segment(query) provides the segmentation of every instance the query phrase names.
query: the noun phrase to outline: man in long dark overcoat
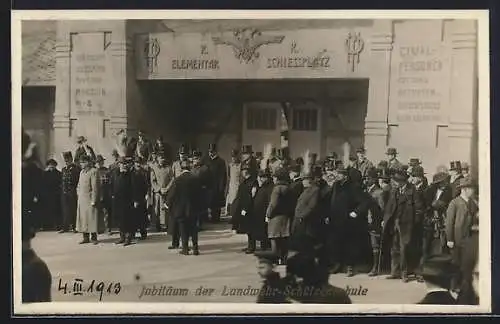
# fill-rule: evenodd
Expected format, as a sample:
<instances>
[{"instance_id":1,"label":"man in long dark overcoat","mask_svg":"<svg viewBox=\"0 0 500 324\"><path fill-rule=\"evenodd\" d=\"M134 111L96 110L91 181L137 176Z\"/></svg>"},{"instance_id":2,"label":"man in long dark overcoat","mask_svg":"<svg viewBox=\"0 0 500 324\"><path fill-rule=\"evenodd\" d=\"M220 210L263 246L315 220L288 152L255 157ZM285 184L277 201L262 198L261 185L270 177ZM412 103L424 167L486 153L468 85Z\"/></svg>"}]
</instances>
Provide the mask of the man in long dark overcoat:
<instances>
[{"instance_id":1,"label":"man in long dark overcoat","mask_svg":"<svg viewBox=\"0 0 500 324\"><path fill-rule=\"evenodd\" d=\"M422 217L424 210L424 204L422 198L416 191L415 187L408 183L408 176L406 172L402 170L395 170L392 176L394 186L392 189L385 210L383 225L383 244L390 244L391 270L391 275L386 279L402 279L404 283L409 281L408 277L408 273L412 271L408 266L413 263L409 259L410 255L412 239L412 235L414 231L415 222Z\"/></svg>"},{"instance_id":2,"label":"man in long dark overcoat","mask_svg":"<svg viewBox=\"0 0 500 324\"><path fill-rule=\"evenodd\" d=\"M237 192L236 197L231 207L231 219L232 229L236 231L236 233L241 234L247 234L248 228L247 220L252 211L252 189L256 180L251 174L248 166L242 166L241 173L243 179L238 188ZM248 247L243 250L246 252L250 249Z\"/></svg>"},{"instance_id":3,"label":"man in long dark overcoat","mask_svg":"<svg viewBox=\"0 0 500 324\"><path fill-rule=\"evenodd\" d=\"M221 209L225 204L225 196L227 181L228 179L226 162L218 154L216 144L210 144L208 152L207 166L210 172L210 182L208 190L209 194L210 222L217 223L220 221Z\"/></svg>"},{"instance_id":4,"label":"man in long dark overcoat","mask_svg":"<svg viewBox=\"0 0 500 324\"><path fill-rule=\"evenodd\" d=\"M328 213L329 223L333 227L332 239L333 259L337 262L332 272L339 272L343 265L347 266L347 276L354 276L354 266L360 263L363 249L368 241L367 214L369 206L369 201L362 191L357 179L353 183L349 177L349 170L339 167L337 171L338 180L332 186Z\"/></svg>"},{"instance_id":5,"label":"man in long dark overcoat","mask_svg":"<svg viewBox=\"0 0 500 324\"><path fill-rule=\"evenodd\" d=\"M73 162L73 157L70 151L62 153L66 165L62 168L62 209L63 217L61 229L58 233L63 233L68 231L75 230L77 206L77 189L81 168L77 164Z\"/></svg>"},{"instance_id":6,"label":"man in long dark overcoat","mask_svg":"<svg viewBox=\"0 0 500 324\"><path fill-rule=\"evenodd\" d=\"M148 220L147 213L147 198L149 187L149 180L147 172L145 169L145 163L144 158L136 156L134 162L134 168L132 171L132 184L133 192L134 208L133 210L135 215L134 218L136 222L136 227L139 231L142 239L146 239L147 235Z\"/></svg>"},{"instance_id":7,"label":"man in long dark overcoat","mask_svg":"<svg viewBox=\"0 0 500 324\"><path fill-rule=\"evenodd\" d=\"M57 162L53 159L49 159L47 162L47 168L43 174L43 184L41 193L41 197L43 209L43 213L41 225L43 229L51 230L55 229L60 230L62 226L61 196L62 174L57 168Z\"/></svg>"},{"instance_id":8,"label":"man in long dark overcoat","mask_svg":"<svg viewBox=\"0 0 500 324\"><path fill-rule=\"evenodd\" d=\"M166 199L172 219L178 223L182 243L182 247L180 254L185 255L189 255L189 238L192 241L193 255L199 255L198 236L198 221L200 209L195 207L198 203L200 187L198 181L190 171L189 161L182 160L179 165L182 172L174 179Z\"/></svg>"},{"instance_id":9,"label":"man in long dark overcoat","mask_svg":"<svg viewBox=\"0 0 500 324\"><path fill-rule=\"evenodd\" d=\"M266 250L270 248L270 242L268 238L268 232L266 220L266 214L270 201L271 195L273 188L273 183L272 183L270 170L266 168L265 170L259 170L257 181L252 189L253 204L252 208L252 212L248 221L249 250L253 252L256 248L256 241L259 241L261 250Z\"/></svg>"},{"instance_id":10,"label":"man in long dark overcoat","mask_svg":"<svg viewBox=\"0 0 500 324\"><path fill-rule=\"evenodd\" d=\"M208 166L203 163L202 158L202 154L199 150L192 151L192 167L191 171L200 189L197 193L199 194L196 205L199 225L200 227L208 220L209 196L210 191L209 190L210 186L211 174Z\"/></svg>"},{"instance_id":11,"label":"man in long dark overcoat","mask_svg":"<svg viewBox=\"0 0 500 324\"><path fill-rule=\"evenodd\" d=\"M321 201L321 190L319 181L314 181L321 177L316 168L311 171L307 170L302 178L303 191L298 198L295 208L290 241L290 250L301 252L308 254L313 253L315 246L322 243L323 223L325 217Z\"/></svg>"},{"instance_id":12,"label":"man in long dark overcoat","mask_svg":"<svg viewBox=\"0 0 500 324\"><path fill-rule=\"evenodd\" d=\"M124 246L132 244L132 240L135 235L136 227L136 222L134 218L134 199L132 181L132 174L130 168L130 159L124 157L120 157L119 171L115 176L113 183L112 194L113 203L112 210L114 214L114 218L118 220L120 224L120 238L117 244L124 244Z\"/></svg>"}]
</instances>

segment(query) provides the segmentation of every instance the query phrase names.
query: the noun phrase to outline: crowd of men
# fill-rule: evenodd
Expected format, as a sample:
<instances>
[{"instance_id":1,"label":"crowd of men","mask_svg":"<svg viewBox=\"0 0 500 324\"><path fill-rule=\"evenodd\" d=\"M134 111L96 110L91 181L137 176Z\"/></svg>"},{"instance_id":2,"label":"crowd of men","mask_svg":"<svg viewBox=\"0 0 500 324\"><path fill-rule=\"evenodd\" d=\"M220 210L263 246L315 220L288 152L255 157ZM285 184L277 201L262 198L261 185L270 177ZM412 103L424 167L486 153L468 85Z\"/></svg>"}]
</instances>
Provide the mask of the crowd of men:
<instances>
[{"instance_id":1,"label":"crowd of men","mask_svg":"<svg viewBox=\"0 0 500 324\"><path fill-rule=\"evenodd\" d=\"M256 254L258 241L260 250L272 253L260 258L273 264L282 264L301 272L311 261L326 274L344 272L351 278L366 264L370 265L369 276L378 276L388 268L390 272L388 279L400 279L405 283L415 278L442 289L458 292L471 291L472 268L463 266L465 259L476 258L466 253L478 230L477 186L464 162L452 161L449 168L441 167L433 176L430 185L418 158L413 158L406 164L399 162L396 148L387 149L387 159L375 165L367 159L365 149L359 147L346 165L334 152L319 162L316 154L307 154L294 160L290 158L286 149L272 149L264 154L247 145L232 151L229 164L218 155L216 144L209 145L208 154L181 145L176 158L172 157L170 148L161 138L151 145L141 131L136 139L130 139L121 131L120 145L113 152L114 162L105 168L103 155L96 154L84 137L79 137L77 150L63 154L66 165L58 172L56 160L47 161L47 169L42 173L34 163L23 168L23 177L30 176L29 190L23 190L23 208L27 208L36 229L57 229L61 233L72 231L83 234L81 244L98 244L98 234L118 228L121 234L116 244L131 245L139 231L141 239L146 239L149 230L166 231L173 237L169 249L179 249L182 255L199 255L198 233L205 221L219 222L223 206L235 231L248 236L247 254ZM449 272L441 259L436 264L435 255L449 257L449 263L457 271ZM325 278L311 269L309 276Z\"/></svg>"}]
</instances>

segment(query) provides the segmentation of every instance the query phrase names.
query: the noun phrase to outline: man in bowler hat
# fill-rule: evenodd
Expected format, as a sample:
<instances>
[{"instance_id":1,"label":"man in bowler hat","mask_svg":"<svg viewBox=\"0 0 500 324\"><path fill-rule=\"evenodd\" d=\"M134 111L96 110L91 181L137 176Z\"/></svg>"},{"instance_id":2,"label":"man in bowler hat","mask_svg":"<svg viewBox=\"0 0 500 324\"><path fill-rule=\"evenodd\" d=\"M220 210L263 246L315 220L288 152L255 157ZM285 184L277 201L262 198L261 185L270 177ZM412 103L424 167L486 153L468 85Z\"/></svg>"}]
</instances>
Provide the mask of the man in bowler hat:
<instances>
[{"instance_id":1,"label":"man in bowler hat","mask_svg":"<svg viewBox=\"0 0 500 324\"><path fill-rule=\"evenodd\" d=\"M397 158L398 153L396 149L391 147L387 149L386 154L386 155L388 159L388 168L391 170L396 170L401 169L403 165Z\"/></svg>"},{"instance_id":2,"label":"man in bowler hat","mask_svg":"<svg viewBox=\"0 0 500 324\"><path fill-rule=\"evenodd\" d=\"M417 193L415 187L408 182L408 174L404 171L400 169L394 172L392 176L394 187L391 192L385 209L385 213L383 223L383 242L387 242L392 244L390 249L391 263L391 275L386 279L402 279L404 283L409 282L408 273L414 271L410 267L413 262L411 259L412 243L417 244L421 244L421 242L415 242L412 236L414 232L414 227L417 220L422 218L424 211L424 203L421 195Z\"/></svg>"}]
</instances>

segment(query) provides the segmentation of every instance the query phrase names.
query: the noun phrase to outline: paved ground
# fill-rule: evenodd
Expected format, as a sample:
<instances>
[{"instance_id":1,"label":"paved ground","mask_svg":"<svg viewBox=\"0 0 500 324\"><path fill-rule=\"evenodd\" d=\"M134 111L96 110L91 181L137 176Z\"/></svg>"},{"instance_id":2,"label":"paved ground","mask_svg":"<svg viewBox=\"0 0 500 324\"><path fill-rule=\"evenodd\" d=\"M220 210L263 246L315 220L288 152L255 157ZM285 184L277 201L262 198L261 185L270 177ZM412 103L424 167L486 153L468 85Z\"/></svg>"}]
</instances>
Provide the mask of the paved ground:
<instances>
[{"instance_id":1,"label":"paved ground","mask_svg":"<svg viewBox=\"0 0 500 324\"><path fill-rule=\"evenodd\" d=\"M254 302L256 298L251 293L260 287L260 281L256 271L256 258L239 252L245 245L245 236L234 234L223 225L200 233L201 256L183 256L172 250L168 250L169 239L163 234L153 234L145 241L126 247L114 245L117 236L101 235L99 245L78 245L81 235L71 233L59 234L52 232L39 232L33 242L34 249L47 263L53 275L53 288L52 295L54 301L96 301L100 299L102 290L102 301L187 302ZM350 295L354 303L375 304L405 304L417 302L425 293L425 285L414 282L405 284L398 280L385 280L384 277L371 278L364 274L358 274L350 279L341 274L330 276L330 282L334 285L345 288L365 290L365 295ZM235 288L240 288L239 295L234 296ZM115 293L118 283L120 287L119 292ZM284 266L278 270L284 274ZM82 288L82 295L76 295ZM83 279L82 284L76 279Z\"/></svg>"}]
</instances>

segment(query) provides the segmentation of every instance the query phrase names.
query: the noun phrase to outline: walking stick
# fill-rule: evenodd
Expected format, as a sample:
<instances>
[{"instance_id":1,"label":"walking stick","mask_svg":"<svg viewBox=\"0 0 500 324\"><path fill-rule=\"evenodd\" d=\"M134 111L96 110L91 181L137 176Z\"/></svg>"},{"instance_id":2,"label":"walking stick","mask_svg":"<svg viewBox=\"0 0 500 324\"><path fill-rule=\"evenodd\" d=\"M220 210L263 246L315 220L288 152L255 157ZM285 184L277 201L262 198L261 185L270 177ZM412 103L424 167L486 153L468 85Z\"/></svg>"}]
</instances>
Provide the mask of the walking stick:
<instances>
[{"instance_id":1,"label":"walking stick","mask_svg":"<svg viewBox=\"0 0 500 324\"><path fill-rule=\"evenodd\" d=\"M383 234L384 232L383 227L381 232L380 239L380 245L378 253L378 259L377 270L377 274L380 274L381 270L382 251L383 249L383 239L384 235Z\"/></svg>"}]
</instances>

